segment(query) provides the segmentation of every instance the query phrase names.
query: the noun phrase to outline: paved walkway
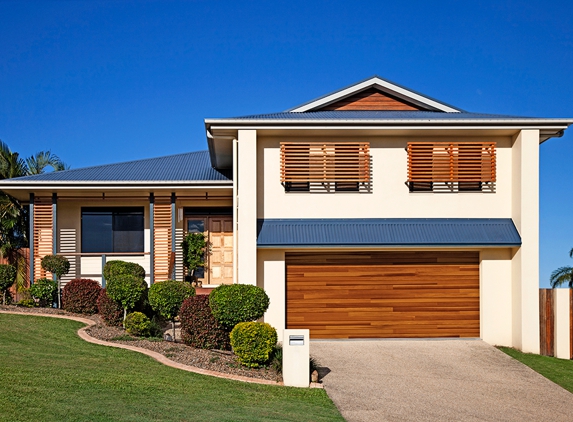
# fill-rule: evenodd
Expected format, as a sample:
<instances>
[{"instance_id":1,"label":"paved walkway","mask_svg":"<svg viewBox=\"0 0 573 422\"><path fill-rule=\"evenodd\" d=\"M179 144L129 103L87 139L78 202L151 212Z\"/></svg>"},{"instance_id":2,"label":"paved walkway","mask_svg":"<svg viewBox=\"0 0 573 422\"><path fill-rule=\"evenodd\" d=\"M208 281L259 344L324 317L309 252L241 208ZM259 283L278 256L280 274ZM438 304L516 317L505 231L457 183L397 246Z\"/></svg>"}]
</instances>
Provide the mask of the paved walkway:
<instances>
[{"instance_id":1,"label":"paved walkway","mask_svg":"<svg viewBox=\"0 0 573 422\"><path fill-rule=\"evenodd\" d=\"M479 340L382 340L378 341L312 341L310 347L311 355L317 358L322 367L323 383L328 394L348 421L540 421L573 421L573 395L495 348Z\"/></svg>"}]
</instances>

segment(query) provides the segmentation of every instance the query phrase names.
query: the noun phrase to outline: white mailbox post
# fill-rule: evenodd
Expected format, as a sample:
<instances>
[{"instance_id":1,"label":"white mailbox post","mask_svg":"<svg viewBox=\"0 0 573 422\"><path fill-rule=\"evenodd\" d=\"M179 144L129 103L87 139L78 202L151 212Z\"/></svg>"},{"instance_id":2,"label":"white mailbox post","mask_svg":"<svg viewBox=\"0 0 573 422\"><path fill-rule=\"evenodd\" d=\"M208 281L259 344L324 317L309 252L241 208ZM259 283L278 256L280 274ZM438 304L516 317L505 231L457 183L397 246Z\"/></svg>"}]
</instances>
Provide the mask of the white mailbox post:
<instances>
[{"instance_id":1,"label":"white mailbox post","mask_svg":"<svg viewBox=\"0 0 573 422\"><path fill-rule=\"evenodd\" d=\"M309 355L309 329L285 329L283 339L283 380L285 386L304 387L309 387L310 372Z\"/></svg>"}]
</instances>

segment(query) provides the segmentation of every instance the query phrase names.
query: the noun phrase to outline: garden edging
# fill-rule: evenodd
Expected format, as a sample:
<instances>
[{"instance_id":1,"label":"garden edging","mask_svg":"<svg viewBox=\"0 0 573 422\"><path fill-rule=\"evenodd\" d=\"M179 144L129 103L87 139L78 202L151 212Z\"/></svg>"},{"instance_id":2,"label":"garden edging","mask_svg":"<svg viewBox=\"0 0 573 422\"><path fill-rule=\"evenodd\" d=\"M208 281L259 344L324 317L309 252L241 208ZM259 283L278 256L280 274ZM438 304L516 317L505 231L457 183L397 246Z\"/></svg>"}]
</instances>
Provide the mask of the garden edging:
<instances>
[{"instance_id":1,"label":"garden edging","mask_svg":"<svg viewBox=\"0 0 573 422\"><path fill-rule=\"evenodd\" d=\"M86 331L87 328L96 324L94 321L86 318L64 315L59 315L39 313L34 313L33 316L39 316L73 320L84 323L86 326L79 329L77 333L80 338L90 343L107 346L125 349L141 353L151 357L164 365L189 372L237 381L260 384L282 386L282 382L251 378L238 375L226 374L210 370L195 367L176 362L169 359L159 353L143 348L100 340L90 336ZM27 313L1 310L0 313L7 314L24 315ZM322 387L322 385L315 386L313 384L312 387Z\"/></svg>"}]
</instances>

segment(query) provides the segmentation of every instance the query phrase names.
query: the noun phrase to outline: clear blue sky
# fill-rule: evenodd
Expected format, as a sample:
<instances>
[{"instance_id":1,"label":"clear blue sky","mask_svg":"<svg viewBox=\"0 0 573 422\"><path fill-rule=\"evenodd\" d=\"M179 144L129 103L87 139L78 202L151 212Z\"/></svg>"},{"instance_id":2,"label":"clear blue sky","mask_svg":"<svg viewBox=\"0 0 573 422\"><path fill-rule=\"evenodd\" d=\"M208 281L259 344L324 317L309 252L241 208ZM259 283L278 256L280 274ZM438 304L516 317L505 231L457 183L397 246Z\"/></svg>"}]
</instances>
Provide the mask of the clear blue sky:
<instances>
[{"instance_id":1,"label":"clear blue sky","mask_svg":"<svg viewBox=\"0 0 573 422\"><path fill-rule=\"evenodd\" d=\"M573 4L566 1L307 1L108 1L33 2L0 0L0 138L24 157L49 148L73 168L206 149L203 119L281 111L375 74L469 111L543 117L573 117ZM573 127L561 139L552 139L541 146L541 253L540 285L547 286L549 273L558 266L573 264L567 253L573 246Z\"/></svg>"}]
</instances>

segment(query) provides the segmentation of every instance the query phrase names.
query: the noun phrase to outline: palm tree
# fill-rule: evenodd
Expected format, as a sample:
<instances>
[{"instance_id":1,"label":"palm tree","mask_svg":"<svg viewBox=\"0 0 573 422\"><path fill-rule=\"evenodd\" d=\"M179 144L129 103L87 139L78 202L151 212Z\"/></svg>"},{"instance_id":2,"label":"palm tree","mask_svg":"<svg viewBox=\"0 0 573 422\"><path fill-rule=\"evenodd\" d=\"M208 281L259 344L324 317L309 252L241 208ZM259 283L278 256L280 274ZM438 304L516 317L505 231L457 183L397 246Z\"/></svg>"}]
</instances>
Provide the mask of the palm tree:
<instances>
[{"instance_id":1,"label":"palm tree","mask_svg":"<svg viewBox=\"0 0 573 422\"><path fill-rule=\"evenodd\" d=\"M70 168L56 155L51 153L51 151L41 151L30 157L26 159L27 171L28 175L43 174L45 171L46 167L51 166L54 171L66 170Z\"/></svg>"},{"instance_id":2,"label":"palm tree","mask_svg":"<svg viewBox=\"0 0 573 422\"><path fill-rule=\"evenodd\" d=\"M561 267L553 271L550 277L550 283L552 288L558 287L563 285L563 284L567 283L569 288L573 288L573 267L565 266L566 267ZM573 249L571 249L569 253L570 257L573 258Z\"/></svg>"},{"instance_id":3,"label":"palm tree","mask_svg":"<svg viewBox=\"0 0 573 422\"><path fill-rule=\"evenodd\" d=\"M28 247L28 224L29 220L27 207L23 206L20 201L0 190L0 255L6 257L9 263L17 268L16 286L18 290L24 287L24 283L28 269L28 263L21 249ZM51 167L56 171L68 169L65 163L56 155L48 151L41 151L25 160L21 158L17 152L12 152L6 143L0 141L0 179L6 179L44 173L47 167Z\"/></svg>"}]
</instances>

